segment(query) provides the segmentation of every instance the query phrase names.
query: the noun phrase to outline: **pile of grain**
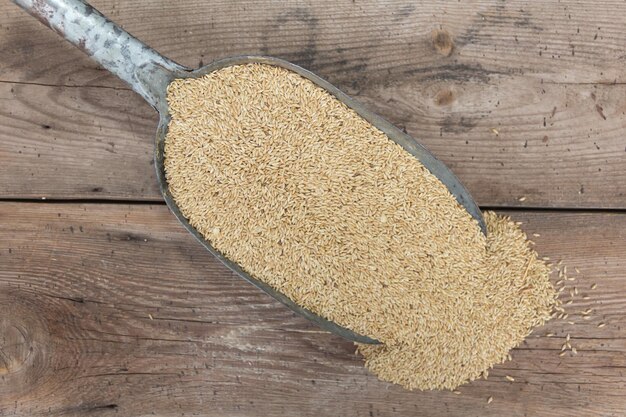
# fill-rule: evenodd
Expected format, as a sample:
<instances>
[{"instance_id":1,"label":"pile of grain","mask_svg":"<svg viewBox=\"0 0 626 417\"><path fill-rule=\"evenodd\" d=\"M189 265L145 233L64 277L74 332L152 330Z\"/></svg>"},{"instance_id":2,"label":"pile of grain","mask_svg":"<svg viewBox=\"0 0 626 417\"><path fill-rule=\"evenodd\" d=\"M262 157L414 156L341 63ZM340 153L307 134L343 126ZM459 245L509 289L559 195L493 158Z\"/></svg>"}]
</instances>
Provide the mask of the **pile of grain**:
<instances>
[{"instance_id":1,"label":"pile of grain","mask_svg":"<svg viewBox=\"0 0 626 417\"><path fill-rule=\"evenodd\" d=\"M504 358L534 327L550 317L556 295L548 279L549 269L528 246L524 235L512 221L487 212L488 238L481 234L476 222L458 203L438 179L398 145L319 86L286 69L260 64L230 66L197 79L177 79L167 88L171 119L165 145L165 167L169 190L186 218L214 247L253 276L268 283L304 307L355 331L381 340L385 346L359 346L369 368L381 378L410 388L431 389L452 388L477 377Z\"/></svg>"}]
</instances>

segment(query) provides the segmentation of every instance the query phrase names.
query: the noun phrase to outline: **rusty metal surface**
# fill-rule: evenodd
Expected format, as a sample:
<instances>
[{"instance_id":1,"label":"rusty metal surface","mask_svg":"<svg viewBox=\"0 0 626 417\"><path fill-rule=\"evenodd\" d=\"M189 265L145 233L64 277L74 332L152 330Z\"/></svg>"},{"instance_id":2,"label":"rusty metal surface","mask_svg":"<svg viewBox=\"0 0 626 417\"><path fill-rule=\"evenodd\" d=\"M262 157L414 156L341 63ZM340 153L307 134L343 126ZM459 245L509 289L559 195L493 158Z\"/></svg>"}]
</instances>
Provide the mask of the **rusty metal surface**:
<instances>
[{"instance_id":1,"label":"rusty metal surface","mask_svg":"<svg viewBox=\"0 0 626 417\"><path fill-rule=\"evenodd\" d=\"M249 63L261 63L279 66L295 72L317 84L351 108L414 156L447 187L461 205L476 219L482 231L486 234L486 226L480 210L469 193L449 169L416 140L383 118L372 112L325 80L305 69L289 62L275 58L260 56L240 56L223 59L193 71L164 57L123 30L88 4L80 0L13 0L20 6L85 52L107 69L126 82L159 112L160 120L157 132L155 154L155 165L160 188L167 205L184 227L209 251L240 276L299 314L325 329L349 340L364 343L379 343L376 339L361 335L313 313L295 303L289 298L265 283L247 274L239 265L222 255L186 220L169 192L164 170L164 143L170 118L166 100L167 85L174 79L198 77L227 66Z\"/></svg>"}]
</instances>

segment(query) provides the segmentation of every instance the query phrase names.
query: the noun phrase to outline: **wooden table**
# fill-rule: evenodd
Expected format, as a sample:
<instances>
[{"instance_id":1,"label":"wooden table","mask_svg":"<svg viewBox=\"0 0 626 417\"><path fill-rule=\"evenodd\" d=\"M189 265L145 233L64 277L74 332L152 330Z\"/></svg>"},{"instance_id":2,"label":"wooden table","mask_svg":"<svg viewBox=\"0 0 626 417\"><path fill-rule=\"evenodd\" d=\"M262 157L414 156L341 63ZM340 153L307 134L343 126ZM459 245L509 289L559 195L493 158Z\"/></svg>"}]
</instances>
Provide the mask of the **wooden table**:
<instances>
[{"instance_id":1,"label":"wooden table","mask_svg":"<svg viewBox=\"0 0 626 417\"><path fill-rule=\"evenodd\" d=\"M450 2L331 0L316 1L143 1L94 0L94 5L144 41L184 65L197 66L228 55L247 53L275 55L310 68L417 137L458 174L482 207L496 209L522 222L542 256L565 260L581 294L569 308L572 324L557 320L534 332L512 355L513 360L494 368L489 378L460 387L460 395L449 392L413 392L379 381L365 370L351 343L321 331L229 272L187 234L163 204L157 188L152 158L156 114L132 91L77 50L7 1L0 8L0 416L391 416L625 416L626 407L626 3L619 1L504 2L495 0ZM558 355L567 332L579 354ZM591 321L573 313L592 307Z\"/></svg>"}]
</instances>

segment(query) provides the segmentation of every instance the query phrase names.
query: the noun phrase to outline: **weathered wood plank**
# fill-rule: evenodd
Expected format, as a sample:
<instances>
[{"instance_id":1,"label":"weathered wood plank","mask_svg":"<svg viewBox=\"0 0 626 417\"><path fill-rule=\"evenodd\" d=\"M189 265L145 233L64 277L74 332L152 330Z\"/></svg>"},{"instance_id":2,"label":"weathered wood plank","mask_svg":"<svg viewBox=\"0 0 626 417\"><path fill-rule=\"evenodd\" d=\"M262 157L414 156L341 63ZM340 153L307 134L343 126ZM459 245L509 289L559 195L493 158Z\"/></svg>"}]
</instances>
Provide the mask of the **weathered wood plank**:
<instances>
[{"instance_id":1,"label":"weathered wood plank","mask_svg":"<svg viewBox=\"0 0 626 417\"><path fill-rule=\"evenodd\" d=\"M392 415L473 416L532 415L549 416L619 416L626 407L626 376L625 299L626 214L525 212L514 213L529 233L541 233L535 239L539 252L554 259L565 258L571 273L575 266L582 272L575 284L581 292L570 310L595 309L590 321L571 314L574 325L556 321L536 332L540 336L553 331L558 337L531 337L513 353L513 361L495 368L487 381L477 381L461 388L461 395L445 392L409 392L377 380L364 369L351 344L321 331L231 274L193 241L163 205L93 205L22 203L0 203L0 415L19 416L147 415L268 416L301 415L383 416ZM558 357L563 336L569 332L579 355ZM515 383L506 382L504 375L515 376ZM487 397L494 396L493 403L486 405Z\"/></svg>"},{"instance_id":2,"label":"weathered wood plank","mask_svg":"<svg viewBox=\"0 0 626 417\"><path fill-rule=\"evenodd\" d=\"M107 88L70 88L0 83L0 196L7 198L106 198L140 200L161 200L153 165L154 140L158 115L132 91Z\"/></svg>"},{"instance_id":3,"label":"weathered wood plank","mask_svg":"<svg viewBox=\"0 0 626 417\"><path fill-rule=\"evenodd\" d=\"M344 86L377 84L384 86L386 81L402 79L408 73L422 73L423 77L448 78L461 81L522 74L531 78L570 83L602 83L625 82L626 44L626 5L619 0L542 2L483 0L452 2L392 0L364 2L350 0L309 2L300 0L287 3L267 0L237 2L189 0L182 2L151 0L128 2L121 0L93 0L95 6L141 39L177 61L194 67L220 57L244 53L261 53L283 57L306 66ZM117 80L98 69L96 65L50 33L15 6L5 2L0 7L2 26L0 80L72 85L121 85ZM432 30L443 30L444 36L432 37Z\"/></svg>"},{"instance_id":4,"label":"weathered wood plank","mask_svg":"<svg viewBox=\"0 0 626 417\"><path fill-rule=\"evenodd\" d=\"M494 206L609 207L626 208L626 141L626 86L548 84L517 77L500 84L465 83L461 85L437 81L422 83L410 78L378 91L374 85L368 97L360 96L368 105L397 124L403 126L453 169L481 205ZM0 83L0 198L103 198L137 200L160 200L152 162L153 141L157 115L131 91L107 88L63 87ZM597 106L602 107L605 121L598 112ZM517 201L522 195L527 197L523 203Z\"/></svg>"},{"instance_id":5,"label":"weathered wood plank","mask_svg":"<svg viewBox=\"0 0 626 417\"><path fill-rule=\"evenodd\" d=\"M485 1L449 5L396 1L357 3L351 1L285 4L266 0L246 3L181 1L176 2L100 0L94 5L150 44L186 65L196 66L219 57L246 52L278 55L313 69L410 132L453 168L482 206L518 206L517 198L526 196L525 206L626 208L626 150L623 137L626 127L625 71L626 37L624 3L612 2L591 5L585 2L538 3ZM0 81L0 119L0 161L6 169L0 172L0 197L97 198L159 200L150 155L156 115L121 84L78 51L11 4L0 5ZM35 83L70 86L109 86L109 90L16 84Z\"/></svg>"}]
</instances>

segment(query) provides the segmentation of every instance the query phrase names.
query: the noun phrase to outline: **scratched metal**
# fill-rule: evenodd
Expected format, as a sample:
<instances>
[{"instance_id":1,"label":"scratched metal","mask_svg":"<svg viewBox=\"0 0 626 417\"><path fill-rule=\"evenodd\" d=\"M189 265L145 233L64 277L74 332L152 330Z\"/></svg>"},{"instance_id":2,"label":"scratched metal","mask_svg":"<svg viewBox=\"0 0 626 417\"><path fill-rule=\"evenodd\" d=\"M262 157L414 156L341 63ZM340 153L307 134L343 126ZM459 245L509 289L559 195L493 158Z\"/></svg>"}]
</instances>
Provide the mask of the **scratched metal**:
<instances>
[{"instance_id":1,"label":"scratched metal","mask_svg":"<svg viewBox=\"0 0 626 417\"><path fill-rule=\"evenodd\" d=\"M122 29L103 15L89 4L78 0L13 0L17 4L90 56L108 70L126 82L149 103L155 108L164 103L165 89L170 80L172 71L184 71L188 69L164 57ZM159 111L166 111L163 106Z\"/></svg>"},{"instance_id":2,"label":"scratched metal","mask_svg":"<svg viewBox=\"0 0 626 417\"><path fill-rule=\"evenodd\" d=\"M450 190L457 200L478 222L483 233L488 233L481 212L469 193L449 169L414 139L381 117L377 115L320 77L294 64L276 58L259 56L240 56L223 59L198 69L191 70L164 57L123 30L91 6L80 0L12 0L17 4L78 47L107 69L126 82L151 105L159 112L160 119L157 131L155 153L155 165L160 188L167 205L184 227L209 251L238 275L267 293L294 311L327 330L352 341L363 343L380 343L376 340L356 333L331 321L327 320L296 304L288 297L246 273L239 265L229 260L213 247L184 217L168 190L164 167L164 143L170 118L166 100L166 87L173 79L199 77L216 70L233 65L249 63L264 63L283 67L299 74L325 89L376 127L414 156Z\"/></svg>"}]
</instances>

